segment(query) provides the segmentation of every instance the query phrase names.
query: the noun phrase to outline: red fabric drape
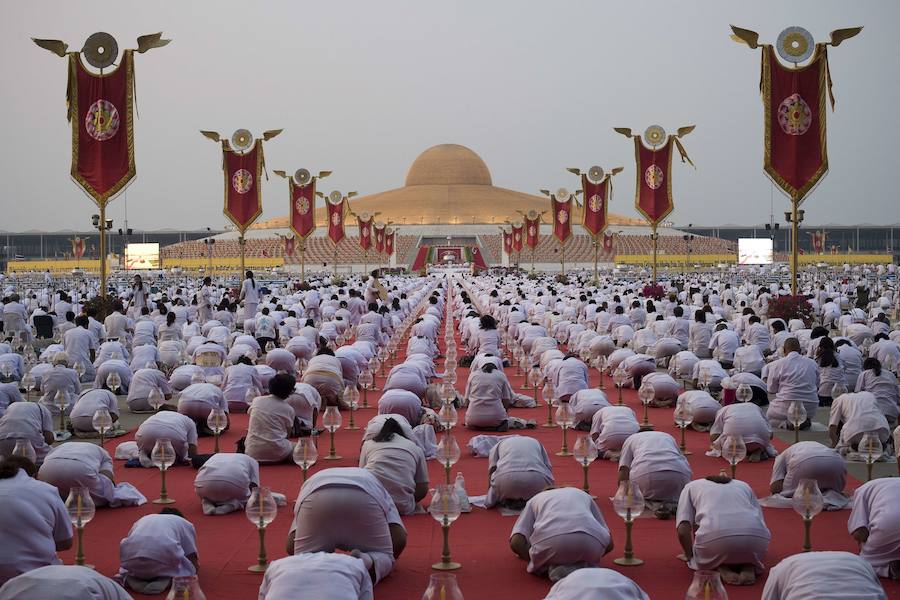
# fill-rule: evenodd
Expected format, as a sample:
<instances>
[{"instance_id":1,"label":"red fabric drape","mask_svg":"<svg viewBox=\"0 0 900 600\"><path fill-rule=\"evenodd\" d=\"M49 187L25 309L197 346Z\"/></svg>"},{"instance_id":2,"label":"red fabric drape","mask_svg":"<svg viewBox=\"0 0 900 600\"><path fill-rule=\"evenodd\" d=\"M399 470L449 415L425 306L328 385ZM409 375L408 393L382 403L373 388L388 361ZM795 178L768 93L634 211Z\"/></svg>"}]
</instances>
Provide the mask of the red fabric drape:
<instances>
[{"instance_id":1,"label":"red fabric drape","mask_svg":"<svg viewBox=\"0 0 900 600\"><path fill-rule=\"evenodd\" d=\"M595 237L604 231L607 226L607 217L610 179L607 174L600 183L594 183L589 180L586 175L581 175L584 204L582 225L591 235Z\"/></svg>"},{"instance_id":2,"label":"red fabric drape","mask_svg":"<svg viewBox=\"0 0 900 600\"><path fill-rule=\"evenodd\" d=\"M372 246L372 226L373 218L371 217L365 221L358 217L357 216L358 234L358 242L360 247L365 251L369 250Z\"/></svg>"},{"instance_id":3,"label":"red fabric drape","mask_svg":"<svg viewBox=\"0 0 900 600\"><path fill-rule=\"evenodd\" d=\"M513 235L512 231L508 232L506 231L502 231L503 249L506 254L512 254L513 250ZM521 239L521 232L520 234L520 241Z\"/></svg>"},{"instance_id":4,"label":"red fabric drape","mask_svg":"<svg viewBox=\"0 0 900 600\"><path fill-rule=\"evenodd\" d=\"M240 232L244 232L259 216L262 212L260 177L263 169L263 161L262 140L256 140L253 147L243 154L233 151L227 141L223 141L225 198L224 214L233 222Z\"/></svg>"},{"instance_id":5,"label":"red fabric drape","mask_svg":"<svg viewBox=\"0 0 900 600\"><path fill-rule=\"evenodd\" d=\"M346 202L343 198L339 203L335 204L330 201L326 201L327 211L329 221L328 226L328 236L335 245L345 238L344 224L344 220L346 208Z\"/></svg>"},{"instance_id":6,"label":"red fabric drape","mask_svg":"<svg viewBox=\"0 0 900 600\"><path fill-rule=\"evenodd\" d=\"M311 182L305 186L298 186L289 178L290 202L290 229L301 239L306 239L316 228L315 216L316 202L316 180L314 177Z\"/></svg>"},{"instance_id":7,"label":"red fabric drape","mask_svg":"<svg viewBox=\"0 0 900 600\"><path fill-rule=\"evenodd\" d=\"M671 169L673 142L674 137L670 136L665 143L654 150L644 146L640 137L634 137L636 164L636 191L635 206L637 211L641 214L653 225L657 224L672 212L674 205L672 194Z\"/></svg>"},{"instance_id":8,"label":"red fabric drape","mask_svg":"<svg viewBox=\"0 0 900 600\"><path fill-rule=\"evenodd\" d=\"M572 225L571 221L572 211L572 196L565 200L561 201L554 196L551 196L551 206L554 224L553 233L556 238L561 242L565 242L572 234Z\"/></svg>"},{"instance_id":9,"label":"red fabric drape","mask_svg":"<svg viewBox=\"0 0 900 600\"><path fill-rule=\"evenodd\" d=\"M120 67L101 75L93 74L85 68L78 53L69 53L69 119L72 125L72 155L71 176L77 183L100 207L122 190L136 175L133 135L133 50L125 50Z\"/></svg>"},{"instance_id":10,"label":"red fabric drape","mask_svg":"<svg viewBox=\"0 0 900 600\"><path fill-rule=\"evenodd\" d=\"M384 252L385 244L385 227L380 227L374 226L375 236L374 234L375 241L374 245L376 252L380 253Z\"/></svg>"},{"instance_id":11,"label":"red fabric drape","mask_svg":"<svg viewBox=\"0 0 900 600\"><path fill-rule=\"evenodd\" d=\"M826 94L828 86L827 48L821 44L816 47L816 54L809 65L796 69L780 65L773 46L764 46L762 53L762 72L761 85L765 116L764 169L773 181L790 196L798 201L803 199L828 171L826 140Z\"/></svg>"},{"instance_id":12,"label":"red fabric drape","mask_svg":"<svg viewBox=\"0 0 900 600\"><path fill-rule=\"evenodd\" d=\"M395 230L385 234L385 245L384 250L388 257L389 256L393 255L395 248L395 238L396 234Z\"/></svg>"},{"instance_id":13,"label":"red fabric drape","mask_svg":"<svg viewBox=\"0 0 900 600\"><path fill-rule=\"evenodd\" d=\"M540 238L540 217L530 219L526 217L524 221L525 233L525 245L530 249L534 250L538 245ZM517 250L517 251L521 251L521 245Z\"/></svg>"}]
</instances>

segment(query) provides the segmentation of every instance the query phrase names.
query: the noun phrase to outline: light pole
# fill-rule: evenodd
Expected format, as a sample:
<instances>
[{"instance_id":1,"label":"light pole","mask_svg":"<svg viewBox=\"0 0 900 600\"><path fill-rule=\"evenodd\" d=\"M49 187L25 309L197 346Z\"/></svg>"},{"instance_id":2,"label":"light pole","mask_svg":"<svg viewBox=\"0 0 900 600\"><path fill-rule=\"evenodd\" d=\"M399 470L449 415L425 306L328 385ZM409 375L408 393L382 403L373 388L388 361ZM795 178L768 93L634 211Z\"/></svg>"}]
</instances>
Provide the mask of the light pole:
<instances>
[{"instance_id":1,"label":"light pole","mask_svg":"<svg viewBox=\"0 0 900 600\"><path fill-rule=\"evenodd\" d=\"M206 247L207 261L207 274L211 273L212 269L212 256L213 248L215 244L215 239L211 238L205 238L203 241ZM243 274L243 268L242 271Z\"/></svg>"},{"instance_id":2,"label":"light pole","mask_svg":"<svg viewBox=\"0 0 900 600\"><path fill-rule=\"evenodd\" d=\"M792 211L785 211L785 218L787 222L791 224L791 270L792 276L791 285L792 295L796 296L798 292L799 258L799 225L804 219L805 211L798 208L799 202L792 202Z\"/></svg>"}]
</instances>

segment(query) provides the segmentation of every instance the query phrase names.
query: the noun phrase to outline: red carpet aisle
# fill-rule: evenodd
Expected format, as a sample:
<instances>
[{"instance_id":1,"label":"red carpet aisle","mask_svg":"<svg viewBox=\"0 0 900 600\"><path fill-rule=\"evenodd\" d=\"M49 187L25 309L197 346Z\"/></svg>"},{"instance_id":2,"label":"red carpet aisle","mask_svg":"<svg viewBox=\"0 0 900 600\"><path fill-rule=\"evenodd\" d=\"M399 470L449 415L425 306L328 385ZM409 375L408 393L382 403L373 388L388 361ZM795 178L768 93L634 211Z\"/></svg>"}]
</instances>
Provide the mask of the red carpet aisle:
<instances>
[{"instance_id":1,"label":"red carpet aisle","mask_svg":"<svg viewBox=\"0 0 900 600\"><path fill-rule=\"evenodd\" d=\"M178 507L197 528L201 586L210 600L247 600L256 598L261 577L245 570L257 560L257 532L242 512L216 517L204 516L192 486L195 470L178 466L167 474L169 492ZM525 564L513 555L506 544L516 517L505 517L495 510L474 509L454 523L449 534L453 558L464 565L456 574L466 600L527 600L544 598L551 582L525 573ZM612 559L621 555L624 544L624 523L613 511L609 498L615 493L616 465L606 460L591 464L589 482L612 533L616 548L601 566L617 569L636 581L655 600L682 599L693 574L679 559L674 520L637 519L634 529L635 555L645 560L644 566L629 568L613 566ZM375 596L380 600L418 600L426 587L433 563L441 558L441 533L437 522L427 514L404 517L410 540L392 575L377 586ZM101 573L111 576L118 570L118 544L138 517L160 509L150 502L142 507L100 510L85 531L86 557ZM285 539L292 520L292 505L301 485L301 470L292 464L261 468L262 484L287 495L291 504L281 509L266 533L269 559L285 557ZM764 509L766 522L774 537L765 561L768 567L802 548L802 522L792 510ZM857 550L845 528L849 511L819 514L813 525L813 545L816 550ZM540 440L550 453L557 485L582 486L582 469L573 459L554 456L563 441L560 429L538 428L525 433ZM453 432L464 454L452 472L463 471L469 495L485 494L487 486L487 460L474 458L466 451L466 443L475 434L458 425ZM328 449L327 433L319 440L320 459L311 472L334 466L357 466L361 432L342 429L336 434L336 447L343 460L323 461ZM694 478L718 473L727 463L704 456L709 435L688 430L687 441ZM159 472L151 469L126 469L117 461L116 476L137 486L151 500L159 495ZM758 496L766 496L772 461L755 464L741 463L737 476L751 485ZM222 437L222 449L231 449L247 427L247 415L233 415L231 431ZM651 409L650 418L655 427L677 436L670 409ZM731 600L759 599L763 583L747 588L727 587ZM547 413L545 405L534 409L515 409L512 414L544 423ZM428 465L432 483L443 481L443 468L432 460ZM355 421L361 427L377 412L373 407L357 411ZM640 416L640 405L634 390L625 390L625 400ZM890 598L900 598L900 584L882 580ZM525 379L514 376L515 369L506 369L517 392ZM200 439L200 452L212 452L213 439ZM468 369L458 369L457 388L463 389ZM61 554L67 565L73 562L74 550ZM380 393L369 393L369 403L374 406ZM131 438L114 439L109 449ZM610 400L615 403L615 389L608 389ZM595 386L599 377L592 371L592 381ZM578 433L569 431L570 444ZM460 425L465 411L460 411Z\"/></svg>"}]
</instances>

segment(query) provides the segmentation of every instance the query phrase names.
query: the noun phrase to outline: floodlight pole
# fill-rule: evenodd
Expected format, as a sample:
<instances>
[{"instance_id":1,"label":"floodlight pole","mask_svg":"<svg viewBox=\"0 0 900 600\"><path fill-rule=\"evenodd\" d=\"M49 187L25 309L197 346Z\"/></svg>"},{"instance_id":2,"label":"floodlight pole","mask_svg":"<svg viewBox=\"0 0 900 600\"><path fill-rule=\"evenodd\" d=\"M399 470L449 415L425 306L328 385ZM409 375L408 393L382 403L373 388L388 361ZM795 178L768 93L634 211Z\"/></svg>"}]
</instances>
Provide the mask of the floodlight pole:
<instances>
[{"instance_id":1,"label":"floodlight pole","mask_svg":"<svg viewBox=\"0 0 900 600\"><path fill-rule=\"evenodd\" d=\"M655 222L652 226L652 232L651 236L652 242L652 279L654 286L657 281L657 263L658 241L657 225Z\"/></svg>"}]
</instances>

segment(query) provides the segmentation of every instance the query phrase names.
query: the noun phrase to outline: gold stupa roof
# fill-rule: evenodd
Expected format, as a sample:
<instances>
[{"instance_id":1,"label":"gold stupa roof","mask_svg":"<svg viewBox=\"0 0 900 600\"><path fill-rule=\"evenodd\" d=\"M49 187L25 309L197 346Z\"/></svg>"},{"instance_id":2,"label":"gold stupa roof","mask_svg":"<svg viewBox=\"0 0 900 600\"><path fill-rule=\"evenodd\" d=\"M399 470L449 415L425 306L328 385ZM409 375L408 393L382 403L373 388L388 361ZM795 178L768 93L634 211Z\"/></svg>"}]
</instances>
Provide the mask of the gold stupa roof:
<instances>
[{"instance_id":1,"label":"gold stupa roof","mask_svg":"<svg viewBox=\"0 0 900 600\"><path fill-rule=\"evenodd\" d=\"M380 213L376 219L383 222L392 221L396 224L501 224L505 222L521 220L520 212L546 212L543 222L551 222L549 198L493 186L490 171L480 156L469 148L454 144L441 144L427 149L418 156L408 170L404 187L351 199L349 203L354 213ZM609 213L609 225L647 225L644 220ZM259 223L253 228L286 228L289 220L284 216ZM317 224L322 225L326 221L324 201L320 199L316 211ZM581 223L581 209L576 206L572 214L575 223Z\"/></svg>"}]
</instances>

